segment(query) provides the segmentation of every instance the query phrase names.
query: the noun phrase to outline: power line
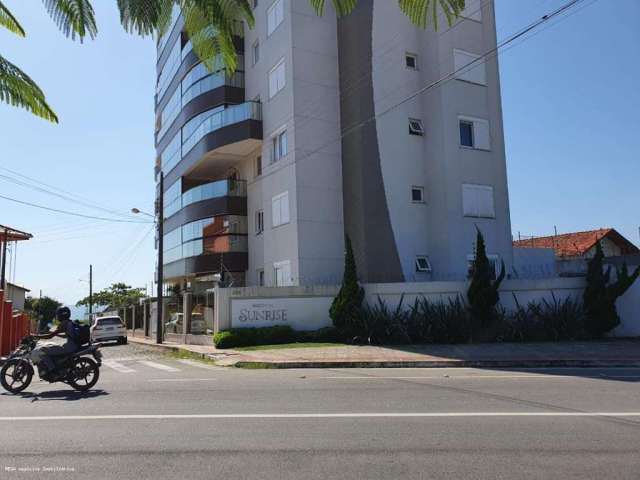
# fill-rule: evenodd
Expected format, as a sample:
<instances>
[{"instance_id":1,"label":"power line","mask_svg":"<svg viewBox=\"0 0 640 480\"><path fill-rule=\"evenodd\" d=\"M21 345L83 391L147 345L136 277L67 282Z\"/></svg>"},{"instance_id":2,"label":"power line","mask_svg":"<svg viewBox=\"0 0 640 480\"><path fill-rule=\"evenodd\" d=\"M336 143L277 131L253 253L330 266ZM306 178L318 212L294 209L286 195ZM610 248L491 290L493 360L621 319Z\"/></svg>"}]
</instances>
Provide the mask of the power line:
<instances>
[{"instance_id":1,"label":"power line","mask_svg":"<svg viewBox=\"0 0 640 480\"><path fill-rule=\"evenodd\" d=\"M79 217L92 219L111 222L126 223L135 223L148 224L154 222L146 221L134 220L118 219L94 216L58 209L53 208L33 203L20 200L2 195L0 195L0 198L16 203L58 213Z\"/></svg>"},{"instance_id":2,"label":"power line","mask_svg":"<svg viewBox=\"0 0 640 480\"><path fill-rule=\"evenodd\" d=\"M0 178L13 183L45 193L95 209L127 218L132 218L132 214L118 211L102 206L95 202L73 193L63 190L56 186L51 185L36 179L6 168L7 167L0 167L1 170L29 181L36 185L32 185L9 175L0 174ZM36 186L40 185L47 188Z\"/></svg>"}]
</instances>

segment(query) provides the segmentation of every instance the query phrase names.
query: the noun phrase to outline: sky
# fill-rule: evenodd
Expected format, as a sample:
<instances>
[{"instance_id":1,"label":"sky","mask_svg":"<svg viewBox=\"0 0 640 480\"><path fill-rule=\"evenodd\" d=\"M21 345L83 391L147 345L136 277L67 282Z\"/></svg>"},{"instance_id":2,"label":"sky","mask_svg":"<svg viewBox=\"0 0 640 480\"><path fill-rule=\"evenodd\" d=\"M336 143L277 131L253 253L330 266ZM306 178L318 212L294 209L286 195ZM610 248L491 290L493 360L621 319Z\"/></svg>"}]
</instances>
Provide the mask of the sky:
<instances>
[{"instance_id":1,"label":"sky","mask_svg":"<svg viewBox=\"0 0 640 480\"><path fill-rule=\"evenodd\" d=\"M639 244L640 162L636 143L640 130L640 61L640 2L636 0L586 0L572 15L544 26L535 34L519 41L499 56L513 235L545 235L596 228L613 226L634 243ZM128 215L133 206L152 213L154 196L153 98L155 85L155 50L153 40L129 35L120 26L115 1L93 1L99 26L98 38L81 43L65 38L58 30L40 1L6 0L28 34L24 40L0 30L0 53L25 70L45 91L61 122L54 125L0 102L0 195L86 215L147 222L149 217ZM14 282L28 287L36 297L41 292L71 305L88 294L88 268L93 265L95 291L121 280L135 287L150 288L154 272L153 225L148 223L113 222L69 216L0 200L0 223L33 233L35 239L18 245ZM541 16L561 6L566 0L496 0L498 40L504 39ZM71 202L8 181L2 175L23 180L21 174L82 200ZM87 200L102 209L87 208Z\"/></svg>"}]
</instances>

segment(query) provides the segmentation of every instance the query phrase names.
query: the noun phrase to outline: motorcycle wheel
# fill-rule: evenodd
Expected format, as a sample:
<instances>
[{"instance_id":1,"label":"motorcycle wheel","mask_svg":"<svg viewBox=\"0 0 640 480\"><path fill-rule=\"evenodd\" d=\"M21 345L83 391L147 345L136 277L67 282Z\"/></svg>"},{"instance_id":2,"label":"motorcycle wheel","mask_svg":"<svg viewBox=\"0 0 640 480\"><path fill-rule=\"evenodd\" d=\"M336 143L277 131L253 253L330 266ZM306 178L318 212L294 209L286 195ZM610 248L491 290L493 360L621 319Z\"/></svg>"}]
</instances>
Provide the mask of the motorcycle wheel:
<instances>
[{"instance_id":1,"label":"motorcycle wheel","mask_svg":"<svg viewBox=\"0 0 640 480\"><path fill-rule=\"evenodd\" d=\"M11 393L16 394L21 392L29 386L32 380L34 372L29 362L23 359L10 359L4 364L0 370L0 382L5 390Z\"/></svg>"},{"instance_id":2,"label":"motorcycle wheel","mask_svg":"<svg viewBox=\"0 0 640 480\"><path fill-rule=\"evenodd\" d=\"M68 380L69 384L77 391L86 391L92 388L97 382L99 378L99 368L96 362L89 358L85 357L81 357L75 361L70 370Z\"/></svg>"}]
</instances>

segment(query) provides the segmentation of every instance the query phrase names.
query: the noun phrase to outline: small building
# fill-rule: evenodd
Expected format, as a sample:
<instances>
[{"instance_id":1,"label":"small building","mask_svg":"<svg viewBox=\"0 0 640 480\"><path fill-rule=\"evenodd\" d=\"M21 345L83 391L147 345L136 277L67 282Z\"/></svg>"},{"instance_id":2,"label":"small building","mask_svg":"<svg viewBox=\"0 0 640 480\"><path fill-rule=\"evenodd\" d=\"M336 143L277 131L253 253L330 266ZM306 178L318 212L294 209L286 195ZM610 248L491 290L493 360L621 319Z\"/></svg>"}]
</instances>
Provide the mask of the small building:
<instances>
[{"instance_id":1,"label":"small building","mask_svg":"<svg viewBox=\"0 0 640 480\"><path fill-rule=\"evenodd\" d=\"M586 274L587 260L594 256L597 242L601 244L605 258L617 257L617 258L640 254L639 248L613 228L605 228L594 230L541 237L534 237L513 242L515 255L517 257L517 251L527 249L534 249L538 251L543 248L554 252L555 256L557 273L561 276L578 276Z\"/></svg>"},{"instance_id":2,"label":"small building","mask_svg":"<svg viewBox=\"0 0 640 480\"><path fill-rule=\"evenodd\" d=\"M7 300L13 301L13 306L12 306L14 310L24 310L25 299L27 294L30 290L22 286L7 282Z\"/></svg>"}]
</instances>

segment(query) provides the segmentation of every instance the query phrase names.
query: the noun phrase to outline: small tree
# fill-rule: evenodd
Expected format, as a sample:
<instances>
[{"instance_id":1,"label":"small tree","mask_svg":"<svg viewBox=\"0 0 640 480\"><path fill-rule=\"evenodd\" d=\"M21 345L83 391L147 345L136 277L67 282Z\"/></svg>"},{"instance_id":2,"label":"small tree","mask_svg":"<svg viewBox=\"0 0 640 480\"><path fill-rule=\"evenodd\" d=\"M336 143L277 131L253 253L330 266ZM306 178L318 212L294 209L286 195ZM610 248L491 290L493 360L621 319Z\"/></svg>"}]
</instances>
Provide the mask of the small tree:
<instances>
[{"instance_id":1,"label":"small tree","mask_svg":"<svg viewBox=\"0 0 640 480\"><path fill-rule=\"evenodd\" d=\"M595 254L588 264L587 283L583 296L583 300L586 313L586 321L585 326L588 333L595 338L600 338L620 324L620 320L616 307L616 300L626 292L640 275L640 266L630 276L626 262L616 272L616 281L610 284L611 266L604 271L603 266L604 255L600 242L597 242Z\"/></svg>"},{"instance_id":2,"label":"small tree","mask_svg":"<svg viewBox=\"0 0 640 480\"><path fill-rule=\"evenodd\" d=\"M475 258L473 262L471 276L471 282L468 289L467 296L469 302L469 306L475 326L479 323L482 327L488 327L495 316L495 308L499 300L499 296L498 289L505 276L505 266L503 260L501 263L501 272L495 280L495 269L487 257L485 244L483 236L480 230L477 228L477 236L475 250Z\"/></svg>"},{"instance_id":3,"label":"small tree","mask_svg":"<svg viewBox=\"0 0 640 480\"><path fill-rule=\"evenodd\" d=\"M94 294L91 299L92 304L96 306L109 307L113 309L119 309L139 304L139 299L144 297L143 289L138 288L134 288L124 283L116 283L107 288L102 290ZM89 297L86 297L77 302L76 306L88 306L90 301Z\"/></svg>"},{"instance_id":4,"label":"small tree","mask_svg":"<svg viewBox=\"0 0 640 480\"><path fill-rule=\"evenodd\" d=\"M46 296L39 298L34 298L30 296L25 299L25 310L31 314L34 319L37 319L38 323L38 332L45 332L49 321L54 319L57 308L63 305L62 303L50 297Z\"/></svg>"},{"instance_id":5,"label":"small tree","mask_svg":"<svg viewBox=\"0 0 640 480\"><path fill-rule=\"evenodd\" d=\"M345 265L342 284L338 294L332 302L329 313L335 327L347 331L356 329L359 323L364 295L364 289L358 284L357 270L351 242L348 236L345 236Z\"/></svg>"}]
</instances>

